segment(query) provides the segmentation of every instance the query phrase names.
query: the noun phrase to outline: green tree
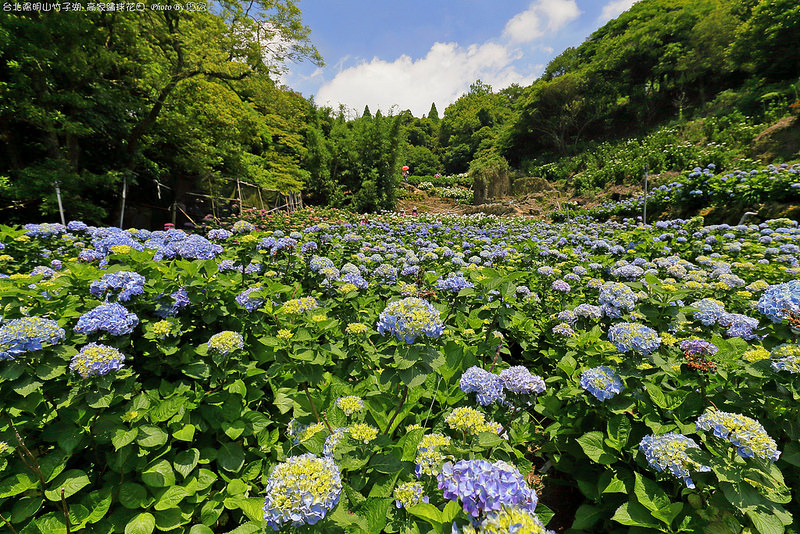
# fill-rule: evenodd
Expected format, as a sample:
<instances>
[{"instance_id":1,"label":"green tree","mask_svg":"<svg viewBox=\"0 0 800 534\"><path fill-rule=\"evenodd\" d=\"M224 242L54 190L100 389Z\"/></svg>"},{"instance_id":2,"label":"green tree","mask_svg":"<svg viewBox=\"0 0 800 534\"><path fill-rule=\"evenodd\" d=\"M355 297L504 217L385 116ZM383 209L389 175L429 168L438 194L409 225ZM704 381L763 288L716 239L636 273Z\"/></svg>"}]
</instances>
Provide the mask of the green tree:
<instances>
[{"instance_id":1,"label":"green tree","mask_svg":"<svg viewBox=\"0 0 800 534\"><path fill-rule=\"evenodd\" d=\"M770 81L794 80L800 77L800 47L797 43L800 32L800 4L793 0L762 0L752 8L751 16L738 30L731 52L732 60L744 63L748 70Z\"/></svg>"}]
</instances>

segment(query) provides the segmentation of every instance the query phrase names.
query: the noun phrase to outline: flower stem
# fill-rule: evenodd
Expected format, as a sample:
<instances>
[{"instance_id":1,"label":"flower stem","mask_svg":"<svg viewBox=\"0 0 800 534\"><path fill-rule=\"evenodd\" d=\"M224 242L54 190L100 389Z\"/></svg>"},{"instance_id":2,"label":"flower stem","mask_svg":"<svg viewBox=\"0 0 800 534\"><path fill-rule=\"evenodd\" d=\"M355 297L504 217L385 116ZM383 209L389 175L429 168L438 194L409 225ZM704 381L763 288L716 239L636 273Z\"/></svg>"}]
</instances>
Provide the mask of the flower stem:
<instances>
[{"instance_id":1,"label":"flower stem","mask_svg":"<svg viewBox=\"0 0 800 534\"><path fill-rule=\"evenodd\" d=\"M397 416L402 409L406 400L409 389L407 384L404 389L403 394L401 401L389 422L384 432L384 435L388 435L391 428Z\"/></svg>"},{"instance_id":2,"label":"flower stem","mask_svg":"<svg viewBox=\"0 0 800 534\"><path fill-rule=\"evenodd\" d=\"M311 406L312 410L317 422L321 422L320 416L318 411L310 395L307 384L304 382L303 386L305 394ZM324 421L327 427L331 434L333 434L333 431L326 417Z\"/></svg>"}]
</instances>

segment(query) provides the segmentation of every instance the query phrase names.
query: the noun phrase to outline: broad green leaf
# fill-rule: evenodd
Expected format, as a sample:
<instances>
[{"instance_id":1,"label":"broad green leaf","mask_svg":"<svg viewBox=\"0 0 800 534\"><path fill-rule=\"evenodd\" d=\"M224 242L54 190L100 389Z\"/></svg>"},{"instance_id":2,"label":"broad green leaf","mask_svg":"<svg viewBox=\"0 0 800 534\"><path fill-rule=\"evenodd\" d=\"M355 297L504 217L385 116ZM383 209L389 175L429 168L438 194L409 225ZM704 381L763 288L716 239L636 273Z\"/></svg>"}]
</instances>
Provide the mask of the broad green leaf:
<instances>
[{"instance_id":1,"label":"broad green leaf","mask_svg":"<svg viewBox=\"0 0 800 534\"><path fill-rule=\"evenodd\" d=\"M126 534L152 534L155 528L155 519L153 515L145 512L146 513L141 513L135 516L126 524L124 532Z\"/></svg>"},{"instance_id":2,"label":"broad green leaf","mask_svg":"<svg viewBox=\"0 0 800 534\"><path fill-rule=\"evenodd\" d=\"M61 501L61 490L63 489L63 494L65 499L70 497L91 483L89 478L85 472L81 470L77 470L73 469L65 472L60 475L52 482L47 485L50 489L45 492L45 496L52 501Z\"/></svg>"},{"instance_id":3,"label":"broad green leaf","mask_svg":"<svg viewBox=\"0 0 800 534\"><path fill-rule=\"evenodd\" d=\"M154 487L167 487L175 484L175 477L173 469L169 461L162 459L143 472L141 476L144 483L149 486Z\"/></svg>"},{"instance_id":4,"label":"broad green leaf","mask_svg":"<svg viewBox=\"0 0 800 534\"><path fill-rule=\"evenodd\" d=\"M616 458L612 452L604 443L604 434L598 431L594 431L585 434L576 440L581 446L585 454L594 462L605 465L609 465L615 462Z\"/></svg>"},{"instance_id":5,"label":"broad green leaf","mask_svg":"<svg viewBox=\"0 0 800 534\"><path fill-rule=\"evenodd\" d=\"M148 448L157 447L165 444L169 438L168 434L158 427L152 426L141 426L138 430L137 442L140 446Z\"/></svg>"},{"instance_id":6,"label":"broad green leaf","mask_svg":"<svg viewBox=\"0 0 800 534\"><path fill-rule=\"evenodd\" d=\"M175 456L174 465L175 470L179 472L184 478L188 476L197 465L200 457L199 449L193 448L186 451L182 451Z\"/></svg>"},{"instance_id":7,"label":"broad green leaf","mask_svg":"<svg viewBox=\"0 0 800 534\"><path fill-rule=\"evenodd\" d=\"M777 516L767 513L762 513L752 510L747 512L747 516L752 522L756 530L761 534L783 534L785 530L784 526Z\"/></svg>"},{"instance_id":8,"label":"broad green leaf","mask_svg":"<svg viewBox=\"0 0 800 534\"><path fill-rule=\"evenodd\" d=\"M41 508L44 501L41 497L25 497L15 501L11 511L11 516L10 518L13 523L20 523L24 520L32 516Z\"/></svg>"},{"instance_id":9,"label":"broad green leaf","mask_svg":"<svg viewBox=\"0 0 800 534\"><path fill-rule=\"evenodd\" d=\"M139 433L139 429L132 429L128 430L124 429L117 429L112 439L112 443L116 450L118 450L134 441Z\"/></svg>"},{"instance_id":10,"label":"broad green leaf","mask_svg":"<svg viewBox=\"0 0 800 534\"><path fill-rule=\"evenodd\" d=\"M25 471L25 472L15 474L7 478L3 479L0 483L0 498L9 497L18 495L39 485L39 482L33 473Z\"/></svg>"},{"instance_id":11,"label":"broad green leaf","mask_svg":"<svg viewBox=\"0 0 800 534\"><path fill-rule=\"evenodd\" d=\"M126 482L119 487L119 501L124 507L135 510L142 507L147 497L147 491L144 486L136 483Z\"/></svg>"},{"instance_id":12,"label":"broad green leaf","mask_svg":"<svg viewBox=\"0 0 800 534\"><path fill-rule=\"evenodd\" d=\"M661 509L670 505L671 503L669 498L659 484L641 475L637 471L635 478L634 492L639 503L652 512Z\"/></svg>"},{"instance_id":13,"label":"broad green leaf","mask_svg":"<svg viewBox=\"0 0 800 534\"><path fill-rule=\"evenodd\" d=\"M239 444L231 442L226 442L220 446L217 458L217 464L224 470L235 473L241 469L244 463L244 453L241 446Z\"/></svg>"},{"instance_id":14,"label":"broad green leaf","mask_svg":"<svg viewBox=\"0 0 800 534\"><path fill-rule=\"evenodd\" d=\"M633 501L628 501L619 507L611 519L627 526L635 526L651 528L659 528L659 523L650 514L648 510L639 504Z\"/></svg>"},{"instance_id":15,"label":"broad green leaf","mask_svg":"<svg viewBox=\"0 0 800 534\"><path fill-rule=\"evenodd\" d=\"M175 507L183 499L189 495L186 489L180 486L171 486L159 497L155 503L154 508L155 510L160 511Z\"/></svg>"},{"instance_id":16,"label":"broad green leaf","mask_svg":"<svg viewBox=\"0 0 800 534\"><path fill-rule=\"evenodd\" d=\"M196 428L193 424L186 424L180 429L174 432L173 433L173 437L178 440L183 441L191 441L193 440Z\"/></svg>"},{"instance_id":17,"label":"broad green leaf","mask_svg":"<svg viewBox=\"0 0 800 534\"><path fill-rule=\"evenodd\" d=\"M575 519L572 525L571 529L587 530L592 527L605 516L605 512L602 508L588 504L582 504L575 513Z\"/></svg>"}]
</instances>

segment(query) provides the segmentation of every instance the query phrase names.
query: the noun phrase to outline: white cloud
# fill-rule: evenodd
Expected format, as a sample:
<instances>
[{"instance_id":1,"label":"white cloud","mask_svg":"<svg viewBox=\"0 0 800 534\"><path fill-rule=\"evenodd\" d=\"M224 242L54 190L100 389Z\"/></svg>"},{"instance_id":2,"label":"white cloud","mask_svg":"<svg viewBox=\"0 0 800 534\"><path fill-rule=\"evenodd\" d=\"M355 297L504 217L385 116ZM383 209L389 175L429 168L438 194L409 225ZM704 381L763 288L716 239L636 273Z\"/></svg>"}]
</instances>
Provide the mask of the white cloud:
<instances>
[{"instance_id":1,"label":"white cloud","mask_svg":"<svg viewBox=\"0 0 800 534\"><path fill-rule=\"evenodd\" d=\"M520 72L514 65L522 56L518 46L557 32L582 14L575 0L535 0L528 9L516 15L507 22L501 40L463 46L456 43L435 43L424 57L416 59L403 55L392 61L377 58L344 68L343 61L337 62L338 71L334 78L323 84L316 92L316 102L321 105L328 105L335 108L341 103L359 113L367 104L373 112L380 108L385 112L395 105L401 110L409 109L416 117L425 114L433 101L441 113L445 108L468 90L470 84L478 79L498 90L515 83L529 85L543 69L539 66ZM552 48L544 47L546 53L552 52Z\"/></svg>"},{"instance_id":2,"label":"white cloud","mask_svg":"<svg viewBox=\"0 0 800 534\"><path fill-rule=\"evenodd\" d=\"M604 6L599 19L604 22L613 19L634 5L639 0L613 0Z\"/></svg>"},{"instance_id":3,"label":"white cloud","mask_svg":"<svg viewBox=\"0 0 800 534\"><path fill-rule=\"evenodd\" d=\"M479 79L498 90L513 83L530 84L536 76L532 74L520 74L512 64L520 57L517 52L507 47L491 42L464 48L455 43L442 43L436 42L425 57L415 60L405 54L392 62L377 58L340 71L332 80L324 84L317 93L316 103L337 107L339 102L360 112L366 104L374 113L378 108L386 112L395 104L402 110L409 109L416 117L427 113L433 101L441 112L466 91L471 83Z\"/></svg>"},{"instance_id":4,"label":"white cloud","mask_svg":"<svg viewBox=\"0 0 800 534\"><path fill-rule=\"evenodd\" d=\"M537 0L526 10L512 17L505 26L504 36L514 43L527 43L545 36L546 31L555 32L579 16L581 12L574 0Z\"/></svg>"}]
</instances>

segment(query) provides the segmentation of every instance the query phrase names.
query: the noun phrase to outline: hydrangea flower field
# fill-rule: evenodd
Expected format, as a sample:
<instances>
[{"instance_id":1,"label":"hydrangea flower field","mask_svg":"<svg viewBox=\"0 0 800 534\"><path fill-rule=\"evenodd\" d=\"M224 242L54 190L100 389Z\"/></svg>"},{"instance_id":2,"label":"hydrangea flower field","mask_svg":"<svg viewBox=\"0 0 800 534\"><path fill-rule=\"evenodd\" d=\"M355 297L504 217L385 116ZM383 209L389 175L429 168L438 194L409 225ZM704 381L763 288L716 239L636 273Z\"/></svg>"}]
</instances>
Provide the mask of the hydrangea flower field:
<instances>
[{"instance_id":1,"label":"hydrangea flower field","mask_svg":"<svg viewBox=\"0 0 800 534\"><path fill-rule=\"evenodd\" d=\"M294 231L260 231L247 221L202 233L91 227L78 221L0 229L0 526L16 534L119 533L251 534L258 532L382 533L709 532L719 534L799 532L800 462L800 227L785 218L757 224L704 226L702 219L662 221L645 227L634 220L548 224L522 219L485 217L403 218L384 214L365 224L316 224Z\"/></svg>"}]
</instances>

